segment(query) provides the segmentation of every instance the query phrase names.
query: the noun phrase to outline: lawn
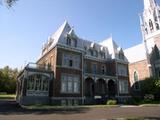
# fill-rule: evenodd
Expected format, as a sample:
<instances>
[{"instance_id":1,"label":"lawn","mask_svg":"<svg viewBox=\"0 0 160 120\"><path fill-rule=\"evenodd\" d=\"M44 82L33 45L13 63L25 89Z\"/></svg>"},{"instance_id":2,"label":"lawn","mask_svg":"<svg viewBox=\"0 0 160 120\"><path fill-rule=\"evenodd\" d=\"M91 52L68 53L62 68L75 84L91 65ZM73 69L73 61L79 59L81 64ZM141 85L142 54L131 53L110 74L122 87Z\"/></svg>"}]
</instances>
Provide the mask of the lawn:
<instances>
[{"instance_id":1,"label":"lawn","mask_svg":"<svg viewBox=\"0 0 160 120\"><path fill-rule=\"evenodd\" d=\"M17 95L13 94L0 94L0 99L15 99L15 96Z\"/></svg>"}]
</instances>

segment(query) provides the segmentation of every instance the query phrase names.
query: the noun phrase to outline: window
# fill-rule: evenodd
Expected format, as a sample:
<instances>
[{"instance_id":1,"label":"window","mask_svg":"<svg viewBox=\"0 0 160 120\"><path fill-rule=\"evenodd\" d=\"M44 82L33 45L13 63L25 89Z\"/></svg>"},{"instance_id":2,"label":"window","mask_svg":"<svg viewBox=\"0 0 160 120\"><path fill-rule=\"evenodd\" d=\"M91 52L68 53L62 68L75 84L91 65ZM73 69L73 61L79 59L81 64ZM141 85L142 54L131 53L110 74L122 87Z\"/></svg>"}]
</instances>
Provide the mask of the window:
<instances>
[{"instance_id":1,"label":"window","mask_svg":"<svg viewBox=\"0 0 160 120\"><path fill-rule=\"evenodd\" d=\"M155 15L154 20L157 21L158 21L157 17Z\"/></svg>"},{"instance_id":2,"label":"window","mask_svg":"<svg viewBox=\"0 0 160 120\"><path fill-rule=\"evenodd\" d=\"M148 34L148 29L146 27L145 30L146 34Z\"/></svg>"},{"instance_id":3,"label":"window","mask_svg":"<svg viewBox=\"0 0 160 120\"><path fill-rule=\"evenodd\" d=\"M152 31L153 29L153 24L151 19L149 19L149 26Z\"/></svg>"},{"instance_id":4,"label":"window","mask_svg":"<svg viewBox=\"0 0 160 120\"><path fill-rule=\"evenodd\" d=\"M118 64L118 75L121 76L128 76L128 67L127 66L122 64Z\"/></svg>"},{"instance_id":5,"label":"window","mask_svg":"<svg viewBox=\"0 0 160 120\"><path fill-rule=\"evenodd\" d=\"M156 29L159 30L159 25L160 24L156 23Z\"/></svg>"},{"instance_id":6,"label":"window","mask_svg":"<svg viewBox=\"0 0 160 120\"><path fill-rule=\"evenodd\" d=\"M87 62L84 62L84 72L86 72L87 74L88 70Z\"/></svg>"},{"instance_id":7,"label":"window","mask_svg":"<svg viewBox=\"0 0 160 120\"><path fill-rule=\"evenodd\" d=\"M73 65L73 60L69 60L69 66L72 67Z\"/></svg>"},{"instance_id":8,"label":"window","mask_svg":"<svg viewBox=\"0 0 160 120\"><path fill-rule=\"evenodd\" d=\"M98 53L95 49L93 52L93 55L94 57L98 57Z\"/></svg>"},{"instance_id":9,"label":"window","mask_svg":"<svg viewBox=\"0 0 160 120\"><path fill-rule=\"evenodd\" d=\"M65 100L61 100L61 104L62 106L66 106L67 105L67 101Z\"/></svg>"},{"instance_id":10,"label":"window","mask_svg":"<svg viewBox=\"0 0 160 120\"><path fill-rule=\"evenodd\" d=\"M79 93L80 91L80 83L79 76L77 75L66 74L62 74L61 81L61 92L64 93Z\"/></svg>"},{"instance_id":11,"label":"window","mask_svg":"<svg viewBox=\"0 0 160 120\"><path fill-rule=\"evenodd\" d=\"M119 80L119 92L122 94L127 94L128 92L128 81L126 80Z\"/></svg>"},{"instance_id":12,"label":"window","mask_svg":"<svg viewBox=\"0 0 160 120\"><path fill-rule=\"evenodd\" d=\"M124 60L124 56L123 52L120 52L119 55L119 59Z\"/></svg>"},{"instance_id":13,"label":"window","mask_svg":"<svg viewBox=\"0 0 160 120\"><path fill-rule=\"evenodd\" d=\"M49 85L48 81L49 80L44 80L42 81L43 89L41 90L46 91L48 91L48 86L49 88L48 83Z\"/></svg>"},{"instance_id":14,"label":"window","mask_svg":"<svg viewBox=\"0 0 160 120\"><path fill-rule=\"evenodd\" d=\"M80 68L80 57L78 56L74 56L74 64L75 68Z\"/></svg>"},{"instance_id":15,"label":"window","mask_svg":"<svg viewBox=\"0 0 160 120\"><path fill-rule=\"evenodd\" d=\"M49 81L48 80L49 78L43 75L37 74L32 74L34 75L30 75L27 80L27 90L30 91L48 91L49 89Z\"/></svg>"},{"instance_id":16,"label":"window","mask_svg":"<svg viewBox=\"0 0 160 120\"><path fill-rule=\"evenodd\" d=\"M135 90L139 90L140 88L138 75L136 71L134 73L134 88Z\"/></svg>"},{"instance_id":17,"label":"window","mask_svg":"<svg viewBox=\"0 0 160 120\"><path fill-rule=\"evenodd\" d=\"M68 36L67 39L67 45L71 46L71 40Z\"/></svg>"},{"instance_id":18,"label":"window","mask_svg":"<svg viewBox=\"0 0 160 120\"><path fill-rule=\"evenodd\" d=\"M90 50L90 55L96 57L98 57L98 53L97 50L91 49Z\"/></svg>"},{"instance_id":19,"label":"window","mask_svg":"<svg viewBox=\"0 0 160 120\"><path fill-rule=\"evenodd\" d=\"M34 76L30 76L27 82L27 89L30 90L34 90Z\"/></svg>"},{"instance_id":20,"label":"window","mask_svg":"<svg viewBox=\"0 0 160 120\"><path fill-rule=\"evenodd\" d=\"M103 52L100 53L101 57L101 58L105 59L105 53Z\"/></svg>"},{"instance_id":21,"label":"window","mask_svg":"<svg viewBox=\"0 0 160 120\"><path fill-rule=\"evenodd\" d=\"M63 76L61 78L61 91L63 92L67 91L67 77Z\"/></svg>"},{"instance_id":22,"label":"window","mask_svg":"<svg viewBox=\"0 0 160 120\"><path fill-rule=\"evenodd\" d=\"M67 102L68 100L68 106L72 106L73 104L72 103L72 99L68 99Z\"/></svg>"},{"instance_id":23,"label":"window","mask_svg":"<svg viewBox=\"0 0 160 120\"><path fill-rule=\"evenodd\" d=\"M78 100L74 100L74 106L75 106L79 105L79 101Z\"/></svg>"},{"instance_id":24,"label":"window","mask_svg":"<svg viewBox=\"0 0 160 120\"><path fill-rule=\"evenodd\" d=\"M67 37L67 43L66 44L73 47L77 47L77 40L75 39L73 39L69 37Z\"/></svg>"},{"instance_id":25,"label":"window","mask_svg":"<svg viewBox=\"0 0 160 120\"><path fill-rule=\"evenodd\" d=\"M92 64L92 73L95 74L97 73L97 65L96 64Z\"/></svg>"},{"instance_id":26,"label":"window","mask_svg":"<svg viewBox=\"0 0 160 120\"><path fill-rule=\"evenodd\" d=\"M106 71L105 68L104 64L101 69L101 73L104 75Z\"/></svg>"},{"instance_id":27,"label":"window","mask_svg":"<svg viewBox=\"0 0 160 120\"><path fill-rule=\"evenodd\" d=\"M80 56L79 55L65 54L63 56L63 61L62 62L63 66L76 68L80 68Z\"/></svg>"},{"instance_id":28,"label":"window","mask_svg":"<svg viewBox=\"0 0 160 120\"><path fill-rule=\"evenodd\" d=\"M90 55L93 56L93 50L90 50Z\"/></svg>"}]
</instances>

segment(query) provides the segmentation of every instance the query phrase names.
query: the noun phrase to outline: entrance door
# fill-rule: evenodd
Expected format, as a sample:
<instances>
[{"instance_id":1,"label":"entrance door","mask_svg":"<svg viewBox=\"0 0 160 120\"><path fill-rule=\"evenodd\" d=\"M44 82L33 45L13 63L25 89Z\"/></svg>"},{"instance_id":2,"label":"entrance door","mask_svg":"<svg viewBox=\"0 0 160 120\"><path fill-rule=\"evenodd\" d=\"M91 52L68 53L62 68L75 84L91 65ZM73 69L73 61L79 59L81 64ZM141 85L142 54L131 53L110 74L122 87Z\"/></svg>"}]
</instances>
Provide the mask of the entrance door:
<instances>
[{"instance_id":1,"label":"entrance door","mask_svg":"<svg viewBox=\"0 0 160 120\"><path fill-rule=\"evenodd\" d=\"M92 78L88 78L86 79L85 80L85 96L90 97L94 96L94 82Z\"/></svg>"},{"instance_id":2,"label":"entrance door","mask_svg":"<svg viewBox=\"0 0 160 120\"><path fill-rule=\"evenodd\" d=\"M108 92L109 98L111 98L115 97L116 91L116 86L114 81L113 80L109 80L108 83Z\"/></svg>"}]
</instances>

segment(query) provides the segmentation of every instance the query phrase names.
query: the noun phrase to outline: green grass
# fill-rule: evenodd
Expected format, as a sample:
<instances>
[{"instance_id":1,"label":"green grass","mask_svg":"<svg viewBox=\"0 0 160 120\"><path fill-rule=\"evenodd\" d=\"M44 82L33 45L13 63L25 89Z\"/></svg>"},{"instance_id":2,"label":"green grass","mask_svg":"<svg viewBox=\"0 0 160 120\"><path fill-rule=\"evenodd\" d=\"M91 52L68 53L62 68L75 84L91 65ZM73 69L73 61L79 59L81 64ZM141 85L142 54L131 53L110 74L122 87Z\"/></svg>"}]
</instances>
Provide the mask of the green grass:
<instances>
[{"instance_id":1,"label":"green grass","mask_svg":"<svg viewBox=\"0 0 160 120\"><path fill-rule=\"evenodd\" d=\"M17 95L13 94L0 94L0 99L4 99L2 100L7 99L15 99L15 96Z\"/></svg>"}]
</instances>

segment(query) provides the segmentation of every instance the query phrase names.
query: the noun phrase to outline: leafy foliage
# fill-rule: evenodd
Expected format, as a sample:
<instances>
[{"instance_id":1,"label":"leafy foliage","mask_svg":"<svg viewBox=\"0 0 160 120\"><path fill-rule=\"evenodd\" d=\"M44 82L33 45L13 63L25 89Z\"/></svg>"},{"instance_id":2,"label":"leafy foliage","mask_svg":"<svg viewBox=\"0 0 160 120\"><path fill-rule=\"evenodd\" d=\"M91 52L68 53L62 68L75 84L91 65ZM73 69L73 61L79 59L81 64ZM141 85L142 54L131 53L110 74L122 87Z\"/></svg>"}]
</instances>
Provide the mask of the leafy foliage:
<instances>
[{"instance_id":1,"label":"leafy foliage","mask_svg":"<svg viewBox=\"0 0 160 120\"><path fill-rule=\"evenodd\" d=\"M0 92L13 93L15 93L16 87L16 80L18 73L18 69L12 69L8 67L10 66L7 66L2 69L0 69Z\"/></svg>"},{"instance_id":2,"label":"leafy foliage","mask_svg":"<svg viewBox=\"0 0 160 120\"><path fill-rule=\"evenodd\" d=\"M142 82L141 86L141 90L144 95L147 94L152 94L157 97L160 97L160 78L150 77L151 78L147 78Z\"/></svg>"},{"instance_id":3,"label":"leafy foliage","mask_svg":"<svg viewBox=\"0 0 160 120\"><path fill-rule=\"evenodd\" d=\"M0 0L0 3L3 4L3 3L9 8L11 8L16 2L17 1L19 0Z\"/></svg>"},{"instance_id":4,"label":"leafy foliage","mask_svg":"<svg viewBox=\"0 0 160 120\"><path fill-rule=\"evenodd\" d=\"M109 105L116 105L117 103L117 101L115 100L108 100L106 104Z\"/></svg>"}]
</instances>

